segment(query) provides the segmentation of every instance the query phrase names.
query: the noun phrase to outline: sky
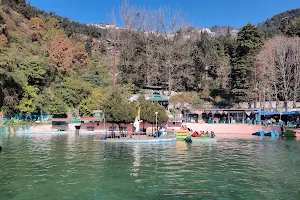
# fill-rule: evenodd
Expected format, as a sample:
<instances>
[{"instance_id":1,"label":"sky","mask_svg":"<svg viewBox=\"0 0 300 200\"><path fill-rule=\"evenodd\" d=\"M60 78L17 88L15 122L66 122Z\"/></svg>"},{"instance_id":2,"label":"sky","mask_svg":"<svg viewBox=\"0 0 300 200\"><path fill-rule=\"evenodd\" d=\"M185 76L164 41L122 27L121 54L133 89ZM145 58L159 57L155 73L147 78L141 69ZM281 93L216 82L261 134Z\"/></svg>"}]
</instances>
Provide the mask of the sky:
<instances>
[{"instance_id":1,"label":"sky","mask_svg":"<svg viewBox=\"0 0 300 200\"><path fill-rule=\"evenodd\" d=\"M214 25L225 26L229 25L238 28L240 28L248 23L257 24L269 18L278 13L297 8L300 8L300 0L129 0L129 4L139 7L143 7L151 9L156 9L160 7L167 7L174 10L181 10L188 19L189 23L199 28L208 28ZM26 0L32 5L40 9L47 11L52 11L59 15L66 17L78 22L85 23L111 23L111 16L112 10L114 10L118 25L122 26L122 21L119 15L119 10L123 0L42 0Z\"/></svg>"}]
</instances>

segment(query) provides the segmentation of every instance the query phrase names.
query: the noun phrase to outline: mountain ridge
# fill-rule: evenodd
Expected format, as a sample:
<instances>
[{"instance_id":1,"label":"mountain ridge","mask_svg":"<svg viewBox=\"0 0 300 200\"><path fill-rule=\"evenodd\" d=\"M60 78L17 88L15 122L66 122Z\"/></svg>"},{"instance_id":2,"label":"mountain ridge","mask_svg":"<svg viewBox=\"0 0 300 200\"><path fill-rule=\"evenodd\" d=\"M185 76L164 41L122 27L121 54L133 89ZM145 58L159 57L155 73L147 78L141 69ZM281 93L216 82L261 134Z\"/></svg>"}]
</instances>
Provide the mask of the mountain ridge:
<instances>
[{"instance_id":1,"label":"mountain ridge","mask_svg":"<svg viewBox=\"0 0 300 200\"><path fill-rule=\"evenodd\" d=\"M257 27L264 32L268 36L272 36L278 34L284 34L288 32L288 29L291 29L294 22L295 23L299 23L300 26L300 24L298 21L300 18L300 8L295 8L297 9L294 9L279 13L273 16L269 19L267 19L264 21L258 24Z\"/></svg>"}]
</instances>

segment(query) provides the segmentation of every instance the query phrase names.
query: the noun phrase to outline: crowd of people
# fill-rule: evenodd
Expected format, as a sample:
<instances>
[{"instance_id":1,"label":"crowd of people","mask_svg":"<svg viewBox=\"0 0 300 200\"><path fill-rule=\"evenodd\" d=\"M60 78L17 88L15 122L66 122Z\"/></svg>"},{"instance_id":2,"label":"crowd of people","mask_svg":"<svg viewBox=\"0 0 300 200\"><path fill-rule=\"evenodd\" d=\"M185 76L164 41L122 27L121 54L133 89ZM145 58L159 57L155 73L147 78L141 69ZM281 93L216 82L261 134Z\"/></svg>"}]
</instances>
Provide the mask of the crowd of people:
<instances>
[{"instance_id":1,"label":"crowd of people","mask_svg":"<svg viewBox=\"0 0 300 200\"><path fill-rule=\"evenodd\" d=\"M237 123L235 119L231 116L227 117L229 116L226 116L222 117L212 117L208 118L207 123L211 124L214 123L229 123L229 124L233 123Z\"/></svg>"},{"instance_id":2,"label":"crowd of people","mask_svg":"<svg viewBox=\"0 0 300 200\"><path fill-rule=\"evenodd\" d=\"M204 132L205 131L200 131L200 132L199 134L196 130L191 136L194 137L198 137L205 136L213 138L215 137L215 133L212 131L209 133L208 131Z\"/></svg>"},{"instance_id":3,"label":"crowd of people","mask_svg":"<svg viewBox=\"0 0 300 200\"><path fill-rule=\"evenodd\" d=\"M295 126L296 128L300 128L300 118L298 117L289 117L284 121L280 119L277 117L269 117L271 118L267 118L263 120L262 119L262 124L266 126L275 125L280 125Z\"/></svg>"},{"instance_id":4,"label":"crowd of people","mask_svg":"<svg viewBox=\"0 0 300 200\"><path fill-rule=\"evenodd\" d=\"M182 125L181 128L181 130L188 130L188 132L192 132L193 134L190 136L194 137L198 137L205 136L213 138L215 137L215 133L212 131L209 133L208 131L204 132L206 131L199 131L201 132L194 131L186 126L187 125Z\"/></svg>"},{"instance_id":5,"label":"crowd of people","mask_svg":"<svg viewBox=\"0 0 300 200\"><path fill-rule=\"evenodd\" d=\"M300 118L297 116L288 116L283 119L282 119L278 116L263 116L261 121L262 125L266 126L275 125L279 125L296 126L296 128L300 128ZM231 124L239 123L243 123L251 125L254 125L260 123L252 116L248 116L244 118L241 118L238 120L231 116L227 117L228 116L220 118L221 117L211 117L207 119L207 123L212 124L224 123Z\"/></svg>"}]
</instances>

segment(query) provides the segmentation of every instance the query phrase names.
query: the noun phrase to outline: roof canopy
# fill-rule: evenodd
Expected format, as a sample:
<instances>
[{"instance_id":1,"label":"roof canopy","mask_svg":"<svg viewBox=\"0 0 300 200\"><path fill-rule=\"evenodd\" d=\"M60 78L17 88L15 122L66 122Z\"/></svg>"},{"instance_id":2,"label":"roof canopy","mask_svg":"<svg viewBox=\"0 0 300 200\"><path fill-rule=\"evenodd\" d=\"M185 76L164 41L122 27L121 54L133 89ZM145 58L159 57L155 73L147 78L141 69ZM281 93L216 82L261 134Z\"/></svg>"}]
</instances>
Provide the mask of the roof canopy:
<instances>
[{"instance_id":1,"label":"roof canopy","mask_svg":"<svg viewBox=\"0 0 300 200\"><path fill-rule=\"evenodd\" d=\"M280 115L280 112L278 111L261 111L261 115L269 116L274 115ZM281 113L283 114L281 115L290 115L297 114L297 112L293 111L285 111ZM257 109L256 111L252 111L253 114L258 114L259 112Z\"/></svg>"},{"instance_id":2,"label":"roof canopy","mask_svg":"<svg viewBox=\"0 0 300 200\"><path fill-rule=\"evenodd\" d=\"M55 122L67 122L70 120L67 118L52 118L52 121Z\"/></svg>"},{"instance_id":3,"label":"roof canopy","mask_svg":"<svg viewBox=\"0 0 300 200\"><path fill-rule=\"evenodd\" d=\"M167 102L168 100L168 98L167 97L163 97L159 95L154 95L154 96L147 99L147 101L153 101L164 102L162 101Z\"/></svg>"},{"instance_id":4,"label":"roof canopy","mask_svg":"<svg viewBox=\"0 0 300 200\"><path fill-rule=\"evenodd\" d=\"M102 120L102 119L98 117L94 117L86 118L81 117L80 120L81 121L89 121L96 122L94 121L99 122Z\"/></svg>"}]
</instances>

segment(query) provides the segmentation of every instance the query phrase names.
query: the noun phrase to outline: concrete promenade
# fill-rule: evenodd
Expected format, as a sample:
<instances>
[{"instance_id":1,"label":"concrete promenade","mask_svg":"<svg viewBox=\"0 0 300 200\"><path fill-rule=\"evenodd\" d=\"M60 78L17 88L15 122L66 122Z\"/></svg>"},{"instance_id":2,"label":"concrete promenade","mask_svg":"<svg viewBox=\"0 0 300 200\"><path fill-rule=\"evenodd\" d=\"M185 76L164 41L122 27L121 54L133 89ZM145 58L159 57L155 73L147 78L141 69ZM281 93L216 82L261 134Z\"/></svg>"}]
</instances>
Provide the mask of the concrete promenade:
<instances>
[{"instance_id":1,"label":"concrete promenade","mask_svg":"<svg viewBox=\"0 0 300 200\"><path fill-rule=\"evenodd\" d=\"M275 130L281 133L280 127L278 126L261 126L257 125L237 124L207 124L187 123L183 123L183 125L187 125L186 126L194 131L207 131L211 132L212 131L219 135L220 134L235 134L250 135L255 132L262 130L269 132L272 130ZM39 125L37 126L33 126L23 129L24 128L20 128L16 129L17 133L26 133L30 134L39 133L52 133L57 132L57 130L52 128L52 125ZM101 129L93 131L88 131L84 129L82 129L81 131L80 129L80 134L90 134L100 132L105 132L105 129L101 130ZM67 132L70 133L75 133L75 124L70 124ZM181 128L179 127L168 127L172 129L174 128L177 129ZM62 131L58 133L64 133L64 131Z\"/></svg>"},{"instance_id":2,"label":"concrete promenade","mask_svg":"<svg viewBox=\"0 0 300 200\"><path fill-rule=\"evenodd\" d=\"M281 130L279 126L262 126L258 125L238 124L207 124L187 123L183 123L183 125L187 125L186 126L194 131L210 131L208 132L212 131L216 133L217 134L250 134L263 130L267 132L269 132L272 130L276 131L281 134Z\"/></svg>"}]
</instances>

